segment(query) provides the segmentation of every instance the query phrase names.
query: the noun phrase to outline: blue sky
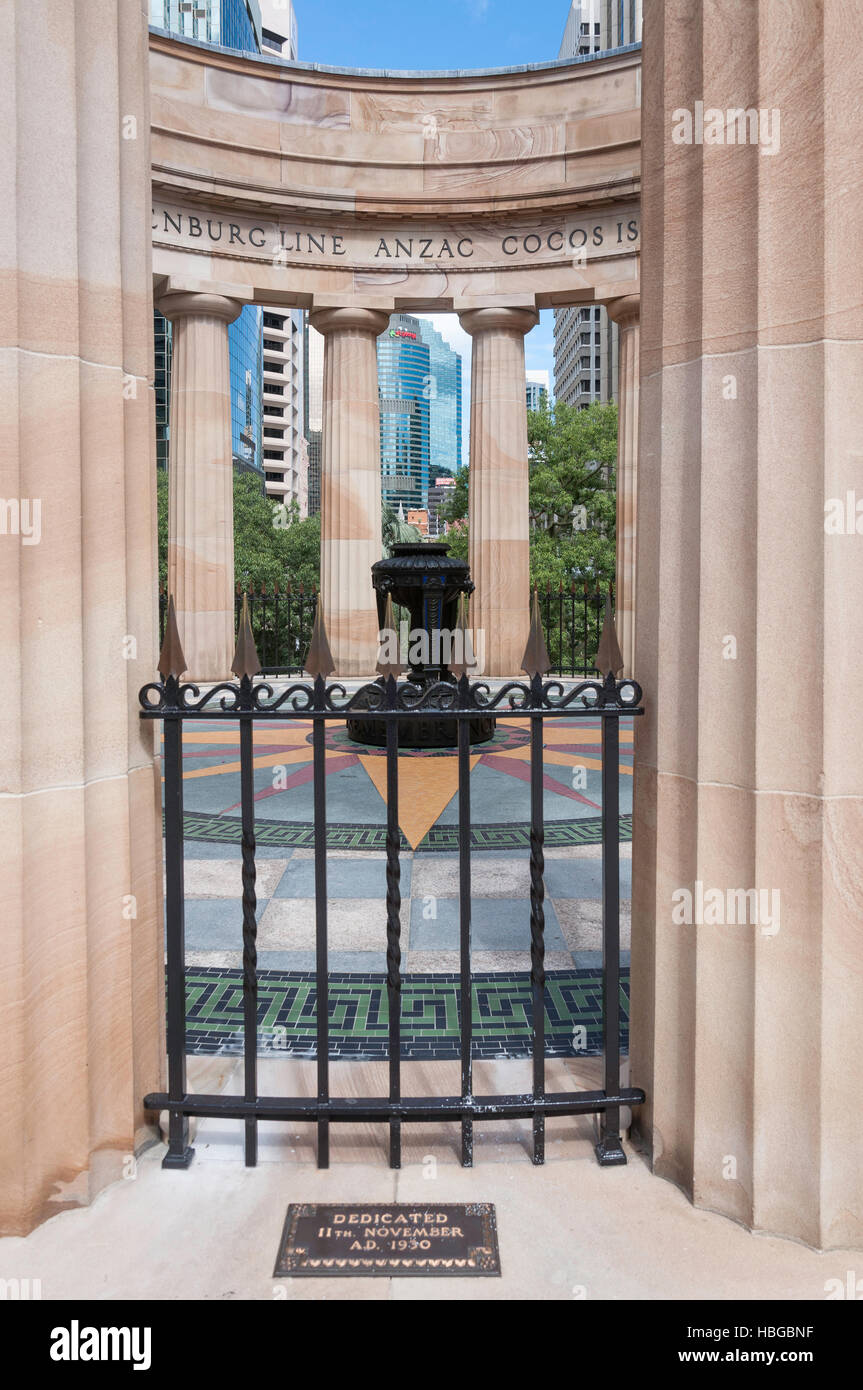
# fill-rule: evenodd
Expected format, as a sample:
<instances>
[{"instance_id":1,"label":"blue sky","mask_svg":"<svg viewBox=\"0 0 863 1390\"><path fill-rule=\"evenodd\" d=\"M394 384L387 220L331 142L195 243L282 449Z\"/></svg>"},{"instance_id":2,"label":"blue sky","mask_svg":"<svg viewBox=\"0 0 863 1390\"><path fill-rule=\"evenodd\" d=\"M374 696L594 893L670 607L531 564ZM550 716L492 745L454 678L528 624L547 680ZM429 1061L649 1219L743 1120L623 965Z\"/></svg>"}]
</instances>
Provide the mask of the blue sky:
<instances>
[{"instance_id":1,"label":"blue sky","mask_svg":"<svg viewBox=\"0 0 863 1390\"><path fill-rule=\"evenodd\" d=\"M358 67L413 69L474 68L526 63L556 58L569 8L569 0L461 0L436 0L420 5L407 0L294 0L298 29L300 60ZM278 0L261 8L277 9Z\"/></svg>"}]
</instances>

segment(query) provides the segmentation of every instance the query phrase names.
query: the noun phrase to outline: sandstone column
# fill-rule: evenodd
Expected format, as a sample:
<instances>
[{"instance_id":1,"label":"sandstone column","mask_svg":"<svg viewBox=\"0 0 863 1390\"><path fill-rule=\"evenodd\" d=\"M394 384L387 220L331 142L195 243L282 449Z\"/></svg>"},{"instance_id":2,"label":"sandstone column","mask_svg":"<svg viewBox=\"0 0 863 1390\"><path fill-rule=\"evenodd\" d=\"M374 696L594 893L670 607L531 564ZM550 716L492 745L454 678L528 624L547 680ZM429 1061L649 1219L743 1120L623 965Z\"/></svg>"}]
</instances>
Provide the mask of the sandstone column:
<instances>
[{"instance_id":1,"label":"sandstone column","mask_svg":"<svg viewBox=\"0 0 863 1390\"><path fill-rule=\"evenodd\" d=\"M3 847L0 995L0 1234L22 1234L48 1216L89 1201L106 1184L130 1172L129 1158L149 1133L140 1098L161 1081L163 984L159 786L153 754L154 726L137 718L137 691L154 673L158 651L151 249L149 239L150 168L147 21L139 0L69 6L48 0L12 0L3 7L3 184L17 196L3 201L3 263L7 311L2 325L2 405L5 440L0 488L6 506L0 540L0 649L4 679L4 726L0 749L0 841Z\"/></svg>"},{"instance_id":2,"label":"sandstone column","mask_svg":"<svg viewBox=\"0 0 863 1390\"><path fill-rule=\"evenodd\" d=\"M161 296L156 306L173 324L171 365L168 590L174 596L183 649L189 665L187 680L220 680L228 678L235 644L234 613L233 478L228 325L241 313L242 303L224 295L173 290Z\"/></svg>"},{"instance_id":3,"label":"sandstone column","mask_svg":"<svg viewBox=\"0 0 863 1390\"><path fill-rule=\"evenodd\" d=\"M863 202L847 193L863 184L863 147L849 113L860 100L863 54L849 40L859 9L847 0L824 6L646 0L644 17L642 351L636 652L648 713L636 723L633 937L633 1079L651 1098L639 1121L657 1172L681 1185L696 1202L754 1227L823 1247L863 1245L863 1170L855 1130L855 1101L863 1086L863 753L855 706L863 647L863 518L858 517L863 429ZM717 123L708 110L764 112L745 143L715 140ZM713 897L705 925L679 925L671 914L698 885ZM756 924L738 896L755 888L769 896ZM695 102L703 102L711 141L696 143Z\"/></svg>"},{"instance_id":4,"label":"sandstone column","mask_svg":"<svg viewBox=\"0 0 863 1390\"><path fill-rule=\"evenodd\" d=\"M636 569L638 412L639 396L639 296L633 295L608 302L605 306L609 315L619 325L617 504L616 529L617 547L615 597L615 613L617 633L624 662L623 673L637 677L635 650L635 605Z\"/></svg>"},{"instance_id":5,"label":"sandstone column","mask_svg":"<svg viewBox=\"0 0 863 1390\"><path fill-rule=\"evenodd\" d=\"M477 634L475 645L484 642L486 675L519 676L529 628L529 564L528 459L524 335L539 322L535 309L498 307L467 310L460 314L461 325L472 337L469 524L471 577L477 587L471 601L471 625Z\"/></svg>"},{"instance_id":6,"label":"sandstone column","mask_svg":"<svg viewBox=\"0 0 863 1390\"><path fill-rule=\"evenodd\" d=\"M367 675L373 677L378 648L378 623L376 601L371 578L371 565L382 557L380 427L376 338L386 329L390 317L382 311L360 308L322 308L311 313L312 325L325 336L321 497L321 592L328 637L338 676Z\"/></svg>"}]
</instances>

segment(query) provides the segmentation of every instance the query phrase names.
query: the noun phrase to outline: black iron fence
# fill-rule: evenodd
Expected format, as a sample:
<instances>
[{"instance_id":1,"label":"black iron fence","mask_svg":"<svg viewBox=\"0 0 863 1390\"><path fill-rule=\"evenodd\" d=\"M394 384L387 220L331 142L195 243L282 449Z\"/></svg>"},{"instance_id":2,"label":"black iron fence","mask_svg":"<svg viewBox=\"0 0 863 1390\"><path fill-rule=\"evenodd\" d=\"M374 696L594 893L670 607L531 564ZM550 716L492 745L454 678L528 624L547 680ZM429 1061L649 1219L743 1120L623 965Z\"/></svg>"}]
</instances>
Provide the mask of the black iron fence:
<instances>
[{"instance_id":1,"label":"black iron fence","mask_svg":"<svg viewBox=\"0 0 863 1390\"><path fill-rule=\"evenodd\" d=\"M555 588L549 583L539 593L542 618L552 673L572 677L597 673L595 661L603 626L606 597L606 592L583 583L577 584L573 581L567 589L562 582ZM607 592L614 607L614 587L610 585Z\"/></svg>"},{"instance_id":2,"label":"black iron fence","mask_svg":"<svg viewBox=\"0 0 863 1390\"><path fill-rule=\"evenodd\" d=\"M529 1116L533 1122L533 1161L543 1163L546 1116L600 1115L596 1152L600 1164L626 1163L620 1135L620 1107L642 1104L644 1092L620 1085L619 726L621 717L641 714L641 689L633 680L583 680L570 688L536 673L527 681L509 681L497 689L462 675L457 684L438 684L424 690L389 675L348 696L344 687L319 675L279 690L253 679L259 665L243 624L234 667L245 675L201 693L196 685L180 683L184 662L172 612L160 662L161 680L140 690L141 718L162 721L164 732L168 1091L145 1096L148 1110L169 1110L169 1147L163 1166L187 1167L192 1155L187 1134L189 1116L236 1118L245 1121L245 1163L256 1163L259 1120L316 1121L318 1167L328 1167L331 1123L379 1122L388 1125L390 1166L400 1167L402 1123L460 1120L462 1164L472 1165L474 1122ZM380 718L386 725L386 897L380 925L386 941L389 1088L387 1097L332 1097L329 1082L328 912L326 835L325 732L328 722L343 722L357 709ZM530 732L530 890L529 894L532 1088L526 1093L474 1095L472 1053L470 722L482 713L528 720ZM400 722L420 714L457 723L460 962L459 1002L461 1078L459 1095L401 1096L401 924L398 733ZM259 1010L258 1003L255 812L253 768L255 729L270 720L310 720L312 727L315 857L317 1094L313 1097L259 1095L257 1073ZM602 769L603 1088L585 1091L547 1091L545 1077L543 721L549 717L600 726ZM188 720L239 723L241 796L240 844L242 901L244 1094L189 1094L186 1079L186 1030L183 817L183 724Z\"/></svg>"},{"instance_id":3,"label":"black iron fence","mask_svg":"<svg viewBox=\"0 0 863 1390\"><path fill-rule=\"evenodd\" d=\"M262 674L298 674L302 671L304 658L309 646L318 600L318 590L306 592L302 583L295 588L289 583L283 587L276 585L244 590L237 584L235 595L235 628L239 630L243 599L247 600L252 631L260 658ZM164 638L168 595L160 590L160 643Z\"/></svg>"},{"instance_id":4,"label":"black iron fence","mask_svg":"<svg viewBox=\"0 0 863 1390\"><path fill-rule=\"evenodd\" d=\"M236 626L238 630L243 597L247 599L252 630L264 674L299 674L308 648L318 600L317 590L306 592L302 586L286 585L244 590L237 586L235 598ZM582 584L553 588L550 583L539 593L542 618L551 665L551 674L574 677L596 674L595 659L603 624L605 593ZM164 636L167 597L163 590L160 594L160 642ZM395 614L398 631L404 620L409 620L408 610L396 607ZM613 601L613 585L609 592Z\"/></svg>"}]
</instances>

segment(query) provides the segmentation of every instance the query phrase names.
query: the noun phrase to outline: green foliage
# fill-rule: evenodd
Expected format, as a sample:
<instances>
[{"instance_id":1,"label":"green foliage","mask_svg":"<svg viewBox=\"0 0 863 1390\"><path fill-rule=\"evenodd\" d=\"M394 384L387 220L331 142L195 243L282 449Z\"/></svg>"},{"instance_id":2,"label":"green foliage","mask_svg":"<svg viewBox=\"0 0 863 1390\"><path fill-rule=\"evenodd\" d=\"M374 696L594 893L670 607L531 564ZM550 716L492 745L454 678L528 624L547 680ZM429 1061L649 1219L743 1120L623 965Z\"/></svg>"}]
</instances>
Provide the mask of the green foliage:
<instances>
[{"instance_id":1,"label":"green foliage","mask_svg":"<svg viewBox=\"0 0 863 1390\"><path fill-rule=\"evenodd\" d=\"M264 584L269 590L277 582L282 589L289 583L296 588L302 583L308 593L318 587L320 564L320 516L301 518L295 502L287 506L274 505L261 491L260 479L251 472L235 472L233 478L235 579L244 588L252 587L257 590ZM160 586L167 583L168 504L168 473L160 469L157 475L159 567Z\"/></svg>"},{"instance_id":2,"label":"green foliage","mask_svg":"<svg viewBox=\"0 0 863 1390\"><path fill-rule=\"evenodd\" d=\"M165 589L167 585L168 512L168 472L160 467L157 471L157 532L159 587Z\"/></svg>"},{"instance_id":3,"label":"green foliage","mask_svg":"<svg viewBox=\"0 0 863 1390\"><path fill-rule=\"evenodd\" d=\"M528 413L528 431L530 480L529 505L532 528L556 540L575 535L591 539L588 547L578 546L580 556L601 552L601 540L614 540L616 502L617 408L614 402L592 404L583 410L557 402L550 409Z\"/></svg>"},{"instance_id":4,"label":"green foliage","mask_svg":"<svg viewBox=\"0 0 863 1390\"><path fill-rule=\"evenodd\" d=\"M583 411L558 402L537 412L528 412L529 472L530 558L531 583L557 590L562 582L568 592L574 578L580 589L587 574L589 587L605 592L614 575L616 498L617 412L616 403L594 403ZM441 517L451 524L447 537L453 554L467 558L469 470L466 466L458 472L452 495L441 507Z\"/></svg>"},{"instance_id":5,"label":"green foliage","mask_svg":"<svg viewBox=\"0 0 863 1390\"><path fill-rule=\"evenodd\" d=\"M262 493L260 479L252 472L234 473L234 539L235 579L243 588L301 583L309 590L318 586L320 558L320 517L300 518L297 503L275 504Z\"/></svg>"},{"instance_id":6,"label":"green foliage","mask_svg":"<svg viewBox=\"0 0 863 1390\"><path fill-rule=\"evenodd\" d=\"M469 559L469 528L466 520L457 520L451 523L445 537L441 537L449 545L450 553L453 557L466 561Z\"/></svg>"}]
</instances>

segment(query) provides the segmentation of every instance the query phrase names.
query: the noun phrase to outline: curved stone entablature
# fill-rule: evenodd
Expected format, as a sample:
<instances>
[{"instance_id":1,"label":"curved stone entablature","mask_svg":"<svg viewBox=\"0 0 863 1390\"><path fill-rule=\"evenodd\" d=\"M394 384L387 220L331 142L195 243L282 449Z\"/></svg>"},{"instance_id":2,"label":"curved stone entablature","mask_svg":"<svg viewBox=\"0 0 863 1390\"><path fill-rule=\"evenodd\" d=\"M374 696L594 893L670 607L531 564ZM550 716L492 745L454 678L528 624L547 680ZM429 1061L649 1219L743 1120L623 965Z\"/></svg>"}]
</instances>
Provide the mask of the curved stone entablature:
<instances>
[{"instance_id":1,"label":"curved stone entablature","mask_svg":"<svg viewBox=\"0 0 863 1390\"><path fill-rule=\"evenodd\" d=\"M209 281L232 287L239 298L304 306L354 303L382 309L465 308L491 303L551 305L607 300L638 292L640 161L640 47L595 58L479 73L393 74L331 69L229 52L151 31L151 72L154 270L174 283Z\"/></svg>"}]
</instances>

